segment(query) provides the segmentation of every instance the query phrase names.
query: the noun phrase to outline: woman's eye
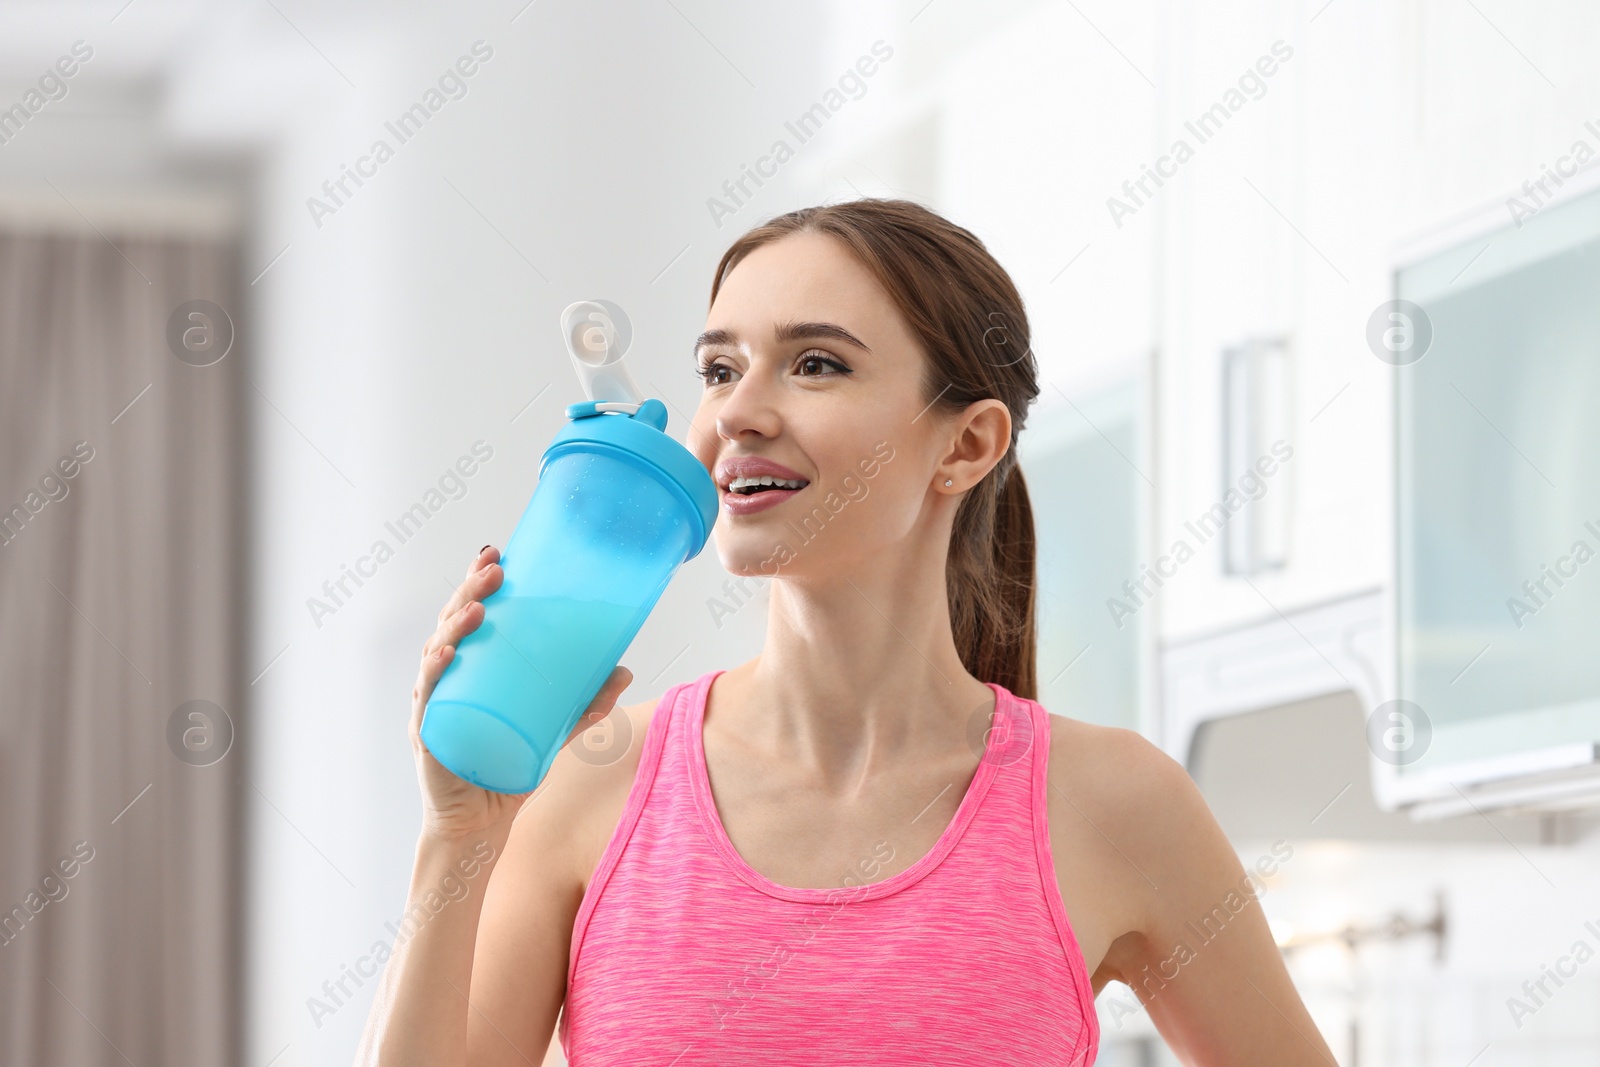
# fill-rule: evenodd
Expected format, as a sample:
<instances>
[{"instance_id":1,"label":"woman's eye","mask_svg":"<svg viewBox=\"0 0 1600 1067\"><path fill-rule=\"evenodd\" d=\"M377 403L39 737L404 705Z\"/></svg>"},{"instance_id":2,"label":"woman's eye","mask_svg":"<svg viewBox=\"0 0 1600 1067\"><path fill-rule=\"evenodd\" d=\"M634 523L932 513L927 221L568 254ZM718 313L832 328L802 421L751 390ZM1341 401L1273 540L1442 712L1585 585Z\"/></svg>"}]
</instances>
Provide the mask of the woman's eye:
<instances>
[{"instance_id":1,"label":"woman's eye","mask_svg":"<svg viewBox=\"0 0 1600 1067\"><path fill-rule=\"evenodd\" d=\"M817 352L811 352L802 355L798 364L803 376L820 376L816 374L806 374L804 368L815 365L821 365L833 368L836 372L845 373L850 373L850 369L837 361Z\"/></svg>"},{"instance_id":2,"label":"woman's eye","mask_svg":"<svg viewBox=\"0 0 1600 1067\"><path fill-rule=\"evenodd\" d=\"M818 351L801 354L795 365L797 373L803 377L815 377L828 376L830 367L832 373L841 374L852 373L850 368L836 360ZM695 372L707 385L726 384L731 381L730 374L736 369L719 362L697 364Z\"/></svg>"},{"instance_id":3,"label":"woman's eye","mask_svg":"<svg viewBox=\"0 0 1600 1067\"><path fill-rule=\"evenodd\" d=\"M727 380L717 377L718 373L731 369L720 363L700 364L696 369L696 374L708 384L722 384Z\"/></svg>"}]
</instances>

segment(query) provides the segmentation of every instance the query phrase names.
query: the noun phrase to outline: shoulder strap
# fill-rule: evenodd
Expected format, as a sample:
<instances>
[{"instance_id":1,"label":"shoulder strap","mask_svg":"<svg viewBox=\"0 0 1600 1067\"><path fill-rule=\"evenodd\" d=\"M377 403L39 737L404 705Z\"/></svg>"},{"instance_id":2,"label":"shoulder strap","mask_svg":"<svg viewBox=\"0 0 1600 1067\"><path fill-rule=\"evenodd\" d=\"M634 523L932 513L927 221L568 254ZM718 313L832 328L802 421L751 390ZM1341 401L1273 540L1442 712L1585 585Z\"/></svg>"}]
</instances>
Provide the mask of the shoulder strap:
<instances>
[{"instance_id":1,"label":"shoulder strap","mask_svg":"<svg viewBox=\"0 0 1600 1067\"><path fill-rule=\"evenodd\" d=\"M636 781L635 792L639 780L653 777L668 736L673 718L677 715L683 702L685 693L695 685L694 680L675 684L662 694L658 700L645 732Z\"/></svg>"},{"instance_id":2,"label":"shoulder strap","mask_svg":"<svg viewBox=\"0 0 1600 1067\"><path fill-rule=\"evenodd\" d=\"M592 911L618 863L651 793L661 762L661 757L673 718L681 705L684 692L696 683L689 681L670 687L661 697L646 729L639 761L619 822L599 861L575 917L567 973L568 989L574 980L579 953Z\"/></svg>"}]
</instances>

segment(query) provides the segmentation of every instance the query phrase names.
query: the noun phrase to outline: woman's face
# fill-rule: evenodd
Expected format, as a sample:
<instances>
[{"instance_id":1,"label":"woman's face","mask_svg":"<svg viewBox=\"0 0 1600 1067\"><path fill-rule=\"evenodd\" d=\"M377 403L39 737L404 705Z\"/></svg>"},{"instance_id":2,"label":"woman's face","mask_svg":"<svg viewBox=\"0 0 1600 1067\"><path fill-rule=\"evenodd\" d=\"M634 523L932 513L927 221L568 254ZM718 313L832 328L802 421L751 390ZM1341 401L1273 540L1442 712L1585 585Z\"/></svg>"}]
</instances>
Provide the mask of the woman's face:
<instances>
[{"instance_id":1,"label":"woman's face","mask_svg":"<svg viewBox=\"0 0 1600 1067\"><path fill-rule=\"evenodd\" d=\"M713 534L723 566L735 575L826 575L891 548L927 525L923 515L938 504L944 475L937 468L949 457L953 419L927 403L921 386L927 359L889 297L834 237L802 232L755 249L728 274L716 298L695 356L706 380L688 444L717 481L720 510ZM768 473L805 483L798 488L761 488L747 497L731 479L736 474ZM777 470L759 471L760 461L777 465Z\"/></svg>"}]
</instances>

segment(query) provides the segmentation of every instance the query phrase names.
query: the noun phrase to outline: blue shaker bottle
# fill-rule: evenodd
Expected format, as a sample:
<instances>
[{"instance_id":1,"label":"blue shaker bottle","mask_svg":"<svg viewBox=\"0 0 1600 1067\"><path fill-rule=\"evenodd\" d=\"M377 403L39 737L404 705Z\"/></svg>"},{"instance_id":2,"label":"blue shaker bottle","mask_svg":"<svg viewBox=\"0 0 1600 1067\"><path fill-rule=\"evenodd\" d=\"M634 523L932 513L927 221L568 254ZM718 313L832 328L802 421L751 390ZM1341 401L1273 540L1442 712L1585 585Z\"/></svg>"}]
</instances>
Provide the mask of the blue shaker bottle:
<instances>
[{"instance_id":1,"label":"blue shaker bottle","mask_svg":"<svg viewBox=\"0 0 1600 1067\"><path fill-rule=\"evenodd\" d=\"M435 758L455 775L489 790L505 793L531 792L543 781L564 741L628 647L679 566L702 551L717 516L718 500L713 479L698 459L664 432L668 412L660 399L642 399L621 361L628 340L626 315L610 301L579 301L562 312L564 338L590 401L567 406L568 422L543 453L537 486L502 555L503 585L484 600L484 621L460 642L426 705L420 738Z\"/></svg>"}]
</instances>

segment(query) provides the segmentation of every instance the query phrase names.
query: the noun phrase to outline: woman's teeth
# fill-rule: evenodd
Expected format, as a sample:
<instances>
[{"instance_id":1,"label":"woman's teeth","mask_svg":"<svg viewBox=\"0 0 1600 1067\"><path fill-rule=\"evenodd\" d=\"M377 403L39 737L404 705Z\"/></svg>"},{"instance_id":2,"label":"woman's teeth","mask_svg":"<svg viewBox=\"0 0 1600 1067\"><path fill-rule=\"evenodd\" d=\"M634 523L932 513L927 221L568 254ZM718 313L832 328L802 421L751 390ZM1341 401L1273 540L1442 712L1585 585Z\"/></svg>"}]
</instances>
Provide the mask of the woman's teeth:
<instances>
[{"instance_id":1,"label":"woman's teeth","mask_svg":"<svg viewBox=\"0 0 1600 1067\"><path fill-rule=\"evenodd\" d=\"M804 480L783 479L768 475L734 478L729 485L729 491L749 495L769 488L798 489L807 484Z\"/></svg>"}]
</instances>

